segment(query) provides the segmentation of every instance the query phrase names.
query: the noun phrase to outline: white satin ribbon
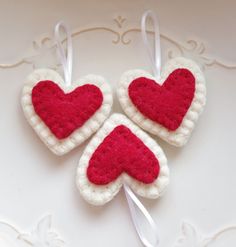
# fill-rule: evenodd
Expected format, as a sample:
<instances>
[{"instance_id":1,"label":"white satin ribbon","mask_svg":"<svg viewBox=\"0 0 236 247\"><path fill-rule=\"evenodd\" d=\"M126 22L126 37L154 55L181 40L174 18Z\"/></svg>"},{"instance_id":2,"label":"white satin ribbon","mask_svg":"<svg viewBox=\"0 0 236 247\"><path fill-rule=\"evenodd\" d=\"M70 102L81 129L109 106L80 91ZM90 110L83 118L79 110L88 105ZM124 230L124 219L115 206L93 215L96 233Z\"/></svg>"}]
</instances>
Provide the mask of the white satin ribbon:
<instances>
[{"instance_id":1,"label":"white satin ribbon","mask_svg":"<svg viewBox=\"0 0 236 247\"><path fill-rule=\"evenodd\" d=\"M132 191L128 185L125 184L123 185L126 197L129 207L133 223L140 239L144 246L147 247L155 247L159 246L159 236L157 226L153 219L152 218L149 213ZM139 220L139 215L137 214L138 210L139 210L142 215L143 215L149 226L150 227L149 232L152 237L154 240L151 241L146 238L143 228L144 227Z\"/></svg>"},{"instance_id":2,"label":"white satin ribbon","mask_svg":"<svg viewBox=\"0 0 236 247\"><path fill-rule=\"evenodd\" d=\"M142 15L141 24L141 30L142 38L148 54L151 64L154 75L157 79L160 79L161 71L161 54L160 39L160 35L159 24L158 19L156 15L153 11L149 10L148 10ZM147 18L151 18L152 21L154 25L154 56L152 49L148 40L147 34L146 27Z\"/></svg>"},{"instance_id":3,"label":"white satin ribbon","mask_svg":"<svg viewBox=\"0 0 236 247\"><path fill-rule=\"evenodd\" d=\"M54 34L55 40L58 50L58 52L63 69L64 75L64 79L66 86L70 86L71 85L72 77L72 58L73 60L72 53L72 38L71 33L69 29L63 21L61 21L57 23L54 30ZM60 34L60 29L62 29L64 30L66 34L67 44L67 56L66 54L63 47Z\"/></svg>"}]
</instances>

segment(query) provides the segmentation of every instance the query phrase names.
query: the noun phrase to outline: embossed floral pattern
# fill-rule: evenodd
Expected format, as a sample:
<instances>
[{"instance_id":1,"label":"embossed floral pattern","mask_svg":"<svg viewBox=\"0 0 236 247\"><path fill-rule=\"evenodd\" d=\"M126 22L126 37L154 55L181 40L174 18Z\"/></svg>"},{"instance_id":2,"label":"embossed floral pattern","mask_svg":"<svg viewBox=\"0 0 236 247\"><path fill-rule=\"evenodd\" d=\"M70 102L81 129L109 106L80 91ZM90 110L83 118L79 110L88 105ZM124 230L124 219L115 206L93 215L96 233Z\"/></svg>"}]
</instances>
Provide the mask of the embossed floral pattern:
<instances>
[{"instance_id":1,"label":"embossed floral pattern","mask_svg":"<svg viewBox=\"0 0 236 247\"><path fill-rule=\"evenodd\" d=\"M181 234L174 247L231 247L236 246L236 226L234 226L226 227L219 231L209 237L204 236L204 235L195 229L191 224L184 222L182 225L182 229Z\"/></svg>"},{"instance_id":2,"label":"embossed floral pattern","mask_svg":"<svg viewBox=\"0 0 236 247\"><path fill-rule=\"evenodd\" d=\"M164 34L161 34L162 43L163 42L167 43L169 48L165 54L167 58L172 58L178 56L183 56L194 60L203 68L215 66L219 66L226 69L236 69L236 64L231 64L224 61L211 55L207 52L206 45L201 41L192 39L188 40L184 43L182 43ZM9 64L0 63L0 68L14 68L19 66L23 64L31 64L35 69L43 65L52 69L59 69L61 64L58 64L56 54L55 43L52 37L48 34L43 34L40 38L33 41L31 46L28 52L25 56L14 62ZM81 35L92 32L96 31L100 31L109 33L113 36L112 43L115 44L119 44L128 45L132 43L132 34L138 33L142 32L141 31L140 27L133 27L126 29L127 18L120 15L113 19L116 26L113 28L109 26L93 26L88 28L82 29L75 29L72 33L72 37L75 38ZM147 34L154 35L153 31L149 30ZM64 38L63 43L67 42Z\"/></svg>"},{"instance_id":3,"label":"embossed floral pattern","mask_svg":"<svg viewBox=\"0 0 236 247\"><path fill-rule=\"evenodd\" d=\"M52 224L52 218L49 214L41 219L33 229L29 232L25 232L20 230L15 226L7 222L0 221L0 246L3 247L66 247L65 242L61 238L59 234L53 229ZM170 246L177 247L234 247L236 243L236 225L234 226L225 227L215 233L207 237L207 236L201 233L201 231L196 229L192 224L183 221L181 229L180 234L175 244Z\"/></svg>"},{"instance_id":4,"label":"embossed floral pattern","mask_svg":"<svg viewBox=\"0 0 236 247\"><path fill-rule=\"evenodd\" d=\"M52 217L49 215L42 218L31 232L27 232L25 233L19 230L14 226L6 222L1 222L0 220L0 246L3 247L25 247L29 246L34 247L62 247L64 246L64 242L60 237L58 233L52 229Z\"/></svg>"}]
</instances>

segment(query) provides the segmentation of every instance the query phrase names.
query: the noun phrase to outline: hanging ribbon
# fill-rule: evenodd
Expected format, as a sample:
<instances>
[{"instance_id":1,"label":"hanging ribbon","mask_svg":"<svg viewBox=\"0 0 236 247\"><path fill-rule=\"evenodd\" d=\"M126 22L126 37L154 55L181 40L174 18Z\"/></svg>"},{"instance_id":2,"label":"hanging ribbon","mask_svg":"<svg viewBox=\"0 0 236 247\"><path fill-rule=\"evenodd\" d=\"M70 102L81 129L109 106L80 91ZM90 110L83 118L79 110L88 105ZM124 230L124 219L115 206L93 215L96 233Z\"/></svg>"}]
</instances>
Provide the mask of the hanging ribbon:
<instances>
[{"instance_id":1,"label":"hanging ribbon","mask_svg":"<svg viewBox=\"0 0 236 247\"><path fill-rule=\"evenodd\" d=\"M143 205L128 186L125 183L123 186L130 211L133 223L140 239L144 246L147 247L155 247L159 246L159 238L157 226L156 224L146 209ZM144 225L140 223L139 219L138 210L144 217L144 218L147 222L150 228L148 232L151 233L148 235L152 235L153 241L148 240L145 234L143 229Z\"/></svg>"},{"instance_id":2,"label":"hanging ribbon","mask_svg":"<svg viewBox=\"0 0 236 247\"><path fill-rule=\"evenodd\" d=\"M64 22L61 21L56 24L54 32L55 40L58 49L58 53L60 58L64 73L64 78L66 86L70 86L71 85L72 77L72 58L73 60L72 53L72 38L71 33L69 29ZM67 56L66 54L63 47L60 35L60 29L63 29L66 34L67 44Z\"/></svg>"},{"instance_id":3,"label":"hanging ribbon","mask_svg":"<svg viewBox=\"0 0 236 247\"><path fill-rule=\"evenodd\" d=\"M148 54L151 64L154 75L157 79L160 79L161 71L161 54L160 39L160 35L159 24L158 19L156 15L153 11L149 10L148 10L142 15L141 24L141 30L142 38ZM146 27L147 18L151 18L152 21L154 25L154 56L152 49L148 40L147 34Z\"/></svg>"}]
</instances>

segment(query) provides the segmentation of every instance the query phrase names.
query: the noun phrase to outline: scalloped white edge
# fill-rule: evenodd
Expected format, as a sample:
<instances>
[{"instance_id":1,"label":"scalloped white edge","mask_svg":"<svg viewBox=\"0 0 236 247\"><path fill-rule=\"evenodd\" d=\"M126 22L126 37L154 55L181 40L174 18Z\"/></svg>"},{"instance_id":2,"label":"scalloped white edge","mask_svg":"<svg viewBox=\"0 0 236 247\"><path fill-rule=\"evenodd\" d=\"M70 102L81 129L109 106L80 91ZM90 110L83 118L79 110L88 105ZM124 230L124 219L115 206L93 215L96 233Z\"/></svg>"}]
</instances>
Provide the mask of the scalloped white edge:
<instances>
[{"instance_id":1,"label":"scalloped white edge","mask_svg":"<svg viewBox=\"0 0 236 247\"><path fill-rule=\"evenodd\" d=\"M32 72L28 77L23 88L21 103L25 116L29 123L35 131L40 138L46 145L51 151L57 155L63 155L67 153L83 142L91 136L95 132L96 132L108 116L111 110L112 105L113 101L111 89L110 87L103 77L95 75L88 75L81 78L72 83L72 85L67 87L64 82L62 78L56 71L48 69L39 69ZM38 82L44 80L51 80L59 85L65 93L72 91L77 87L88 83L95 85L100 89L103 95L103 101L101 107L93 114L91 118L86 121L81 127L76 130L68 137L62 140L57 139L55 136L36 113L32 104L32 89Z\"/></svg>"},{"instance_id":2,"label":"scalloped white edge","mask_svg":"<svg viewBox=\"0 0 236 247\"><path fill-rule=\"evenodd\" d=\"M81 194L86 201L94 205L102 205L108 202L117 194L124 183L130 186L133 191L139 195L143 197L150 198L154 199L159 197L163 192L166 187L169 183L169 169L167 165L167 160L165 155L160 146L147 134L126 117L125 115L116 113L107 119L102 127L95 135L85 149L83 154L80 159L77 170L76 181L77 186ZM124 125L129 128L132 132L134 134L152 151L159 162L160 168L160 172L158 177L153 183L149 184L145 184L138 181L129 176L128 174L124 173L118 177L115 181L110 183L106 185L96 185L90 182L87 177L87 167L88 167L90 158L97 148L103 141L105 137L111 133L115 127L120 125Z\"/></svg>"},{"instance_id":3,"label":"scalloped white edge","mask_svg":"<svg viewBox=\"0 0 236 247\"><path fill-rule=\"evenodd\" d=\"M205 79L203 74L201 70L197 64L191 60L187 59L183 57L178 57L172 59L167 62L162 71L160 82L161 86L166 79L170 73L179 68L185 68L191 71L195 78L195 91L193 100L180 126L174 131L170 131L163 126L151 120L142 114L134 105L129 97L128 92L128 88L131 82L135 79L140 77L144 77L156 80L152 75L145 71L141 70L131 70L126 72L122 75L120 80L119 85L117 92L118 98L123 109L126 114L137 124L142 128L147 131L153 134L158 136L167 142L173 145L178 146L182 146L186 144L197 121L203 109L206 102L206 92Z\"/></svg>"}]
</instances>

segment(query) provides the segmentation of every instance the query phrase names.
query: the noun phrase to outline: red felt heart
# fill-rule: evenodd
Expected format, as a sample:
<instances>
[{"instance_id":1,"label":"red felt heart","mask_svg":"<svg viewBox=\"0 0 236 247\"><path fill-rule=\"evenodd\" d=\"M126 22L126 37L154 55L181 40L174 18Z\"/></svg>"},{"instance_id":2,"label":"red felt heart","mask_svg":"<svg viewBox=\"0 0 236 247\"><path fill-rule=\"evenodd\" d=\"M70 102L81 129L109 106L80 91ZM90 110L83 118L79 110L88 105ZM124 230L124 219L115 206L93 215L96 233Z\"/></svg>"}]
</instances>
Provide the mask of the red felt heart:
<instances>
[{"instance_id":1,"label":"red felt heart","mask_svg":"<svg viewBox=\"0 0 236 247\"><path fill-rule=\"evenodd\" d=\"M114 180L124 172L125 172L137 180L146 184L152 183L159 175L160 168L159 163L157 159L151 150L135 135L128 128L123 125L119 125L109 134L97 148L93 154L89 162L89 165L87 169L87 176L90 181L91 182L98 185L104 185L109 183Z\"/></svg>"},{"instance_id":2,"label":"red felt heart","mask_svg":"<svg viewBox=\"0 0 236 247\"><path fill-rule=\"evenodd\" d=\"M103 99L102 93L99 88L94 85L87 84L82 86L78 87L71 92L66 94L57 84L52 81L47 80L38 82L34 87L32 91L32 103L34 107L35 112L39 115L42 120L48 127L55 136L59 139L63 139L67 137L75 130L80 127L98 110L102 103Z\"/></svg>"},{"instance_id":3,"label":"red felt heart","mask_svg":"<svg viewBox=\"0 0 236 247\"><path fill-rule=\"evenodd\" d=\"M181 125L182 121L188 110L190 106L194 96L195 88L195 79L193 75L189 70L185 69L176 69L170 74L162 85L160 85L153 80L143 77L138 78L131 82L128 89L129 96L133 103L140 112L148 118L155 122L159 123L171 131L175 130Z\"/></svg>"}]
</instances>

